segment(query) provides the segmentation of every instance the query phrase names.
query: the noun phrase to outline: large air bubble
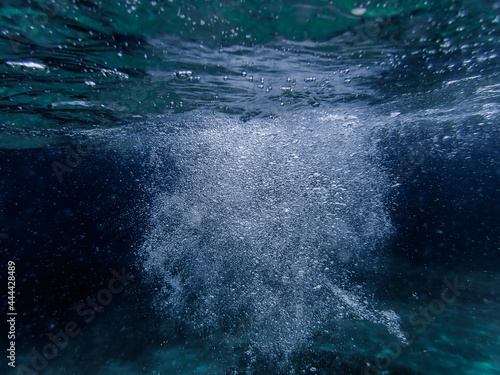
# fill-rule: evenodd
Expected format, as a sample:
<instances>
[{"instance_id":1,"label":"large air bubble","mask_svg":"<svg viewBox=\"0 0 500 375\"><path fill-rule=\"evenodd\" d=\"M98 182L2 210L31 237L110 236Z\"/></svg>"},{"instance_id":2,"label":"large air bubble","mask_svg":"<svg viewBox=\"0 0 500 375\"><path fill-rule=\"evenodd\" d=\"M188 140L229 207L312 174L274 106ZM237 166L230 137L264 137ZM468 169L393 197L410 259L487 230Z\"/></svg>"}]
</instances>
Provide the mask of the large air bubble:
<instances>
[{"instance_id":1,"label":"large air bubble","mask_svg":"<svg viewBox=\"0 0 500 375\"><path fill-rule=\"evenodd\" d=\"M141 261L146 274L158 290L156 304L161 314L201 333L224 331L238 335L252 347L270 355L286 356L331 322L341 318L367 320L386 325L389 331L404 341L395 312L378 310L368 302L363 291L350 285L349 279L337 277L355 264L362 264L379 253L393 230L386 205L389 180L376 161L376 145L373 140L376 124L350 113L324 113L311 111L302 115L242 122L230 117L197 114L168 134L156 134L150 139L151 161L157 169L150 190L154 197L147 236L140 251Z\"/></svg>"}]
</instances>

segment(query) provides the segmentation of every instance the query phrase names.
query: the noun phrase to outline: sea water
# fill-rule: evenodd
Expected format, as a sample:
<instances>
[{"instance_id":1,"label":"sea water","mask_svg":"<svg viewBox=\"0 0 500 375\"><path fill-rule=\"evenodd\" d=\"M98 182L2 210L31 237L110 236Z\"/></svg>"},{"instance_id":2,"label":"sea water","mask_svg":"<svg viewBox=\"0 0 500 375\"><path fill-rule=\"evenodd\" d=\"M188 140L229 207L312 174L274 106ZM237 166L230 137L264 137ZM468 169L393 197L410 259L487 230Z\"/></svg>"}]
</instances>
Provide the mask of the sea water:
<instances>
[{"instance_id":1,"label":"sea water","mask_svg":"<svg viewBox=\"0 0 500 375\"><path fill-rule=\"evenodd\" d=\"M8 374L444 374L497 374L500 370L498 265L500 197L499 79L498 74L499 3L470 1L330 2L88 1L11 1L2 4L0 73L2 77L0 227L2 255L2 279L8 277L8 261L16 264L16 367L3 363ZM2 299L3 312L10 307L6 293Z\"/></svg>"}]
</instances>

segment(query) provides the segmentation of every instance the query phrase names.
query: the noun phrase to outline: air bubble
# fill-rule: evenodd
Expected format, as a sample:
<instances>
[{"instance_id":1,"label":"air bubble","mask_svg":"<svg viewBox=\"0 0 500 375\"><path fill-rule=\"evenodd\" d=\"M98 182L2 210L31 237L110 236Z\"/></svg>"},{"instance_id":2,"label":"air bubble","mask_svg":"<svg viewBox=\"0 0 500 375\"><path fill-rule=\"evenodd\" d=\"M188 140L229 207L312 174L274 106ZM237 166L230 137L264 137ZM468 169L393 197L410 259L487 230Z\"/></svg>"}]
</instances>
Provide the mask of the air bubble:
<instances>
[{"instance_id":1,"label":"air bubble","mask_svg":"<svg viewBox=\"0 0 500 375\"><path fill-rule=\"evenodd\" d=\"M362 7L358 7L351 10L351 12L353 15L360 16L364 15L366 13L367 9Z\"/></svg>"},{"instance_id":2,"label":"air bubble","mask_svg":"<svg viewBox=\"0 0 500 375\"><path fill-rule=\"evenodd\" d=\"M175 73L175 75L179 78L184 78L189 77L193 74L192 71L188 70L183 70Z\"/></svg>"}]
</instances>

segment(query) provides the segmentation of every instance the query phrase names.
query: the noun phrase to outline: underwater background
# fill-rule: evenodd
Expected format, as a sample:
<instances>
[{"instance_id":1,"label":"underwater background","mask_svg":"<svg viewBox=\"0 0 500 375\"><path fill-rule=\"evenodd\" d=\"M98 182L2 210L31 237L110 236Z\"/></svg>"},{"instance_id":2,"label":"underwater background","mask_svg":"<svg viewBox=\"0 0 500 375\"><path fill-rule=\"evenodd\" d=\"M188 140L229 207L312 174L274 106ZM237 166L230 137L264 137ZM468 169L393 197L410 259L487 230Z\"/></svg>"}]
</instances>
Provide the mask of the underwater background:
<instances>
[{"instance_id":1,"label":"underwater background","mask_svg":"<svg viewBox=\"0 0 500 375\"><path fill-rule=\"evenodd\" d=\"M0 5L0 267L2 314L2 374L291 374L500 374L500 79L499 42L500 2L479 0L402 1L284 1L4 0Z\"/></svg>"}]
</instances>

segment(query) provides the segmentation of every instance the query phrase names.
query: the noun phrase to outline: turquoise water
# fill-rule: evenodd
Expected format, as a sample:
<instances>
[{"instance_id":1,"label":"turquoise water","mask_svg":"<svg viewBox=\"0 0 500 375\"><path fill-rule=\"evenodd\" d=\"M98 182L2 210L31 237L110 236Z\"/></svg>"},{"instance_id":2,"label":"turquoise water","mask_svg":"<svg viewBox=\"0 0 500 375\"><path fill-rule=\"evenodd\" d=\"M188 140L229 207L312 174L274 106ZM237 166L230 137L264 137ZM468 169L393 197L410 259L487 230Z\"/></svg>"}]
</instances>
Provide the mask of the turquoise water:
<instances>
[{"instance_id":1,"label":"turquoise water","mask_svg":"<svg viewBox=\"0 0 500 375\"><path fill-rule=\"evenodd\" d=\"M9 374L382 374L496 374L500 372L500 297L498 267L500 197L499 70L500 3L489 1L221 1L36 1L8 0L0 4L0 118L0 243L3 265L13 259L17 266L17 368L5 367ZM123 268L135 277L117 292L111 269ZM82 332L55 342L50 340L70 322L75 322ZM88 309L93 295L102 306Z\"/></svg>"},{"instance_id":2,"label":"turquoise water","mask_svg":"<svg viewBox=\"0 0 500 375\"><path fill-rule=\"evenodd\" d=\"M205 109L234 114L244 119L277 115L283 111L350 101L390 103L401 95L416 95L442 86L446 82L467 78L476 81L468 85L462 81L452 84L454 93L461 91L460 85L467 85L466 90L496 82L496 42L498 35L498 3L470 1L414 1L357 3L349 1L327 2L204 2L90 1L70 3L63 1L16 1L5 1L1 7L2 27L1 49L2 53L2 144L6 147L51 144L67 137L68 132L115 127L122 120L133 121L134 116Z\"/></svg>"}]
</instances>

